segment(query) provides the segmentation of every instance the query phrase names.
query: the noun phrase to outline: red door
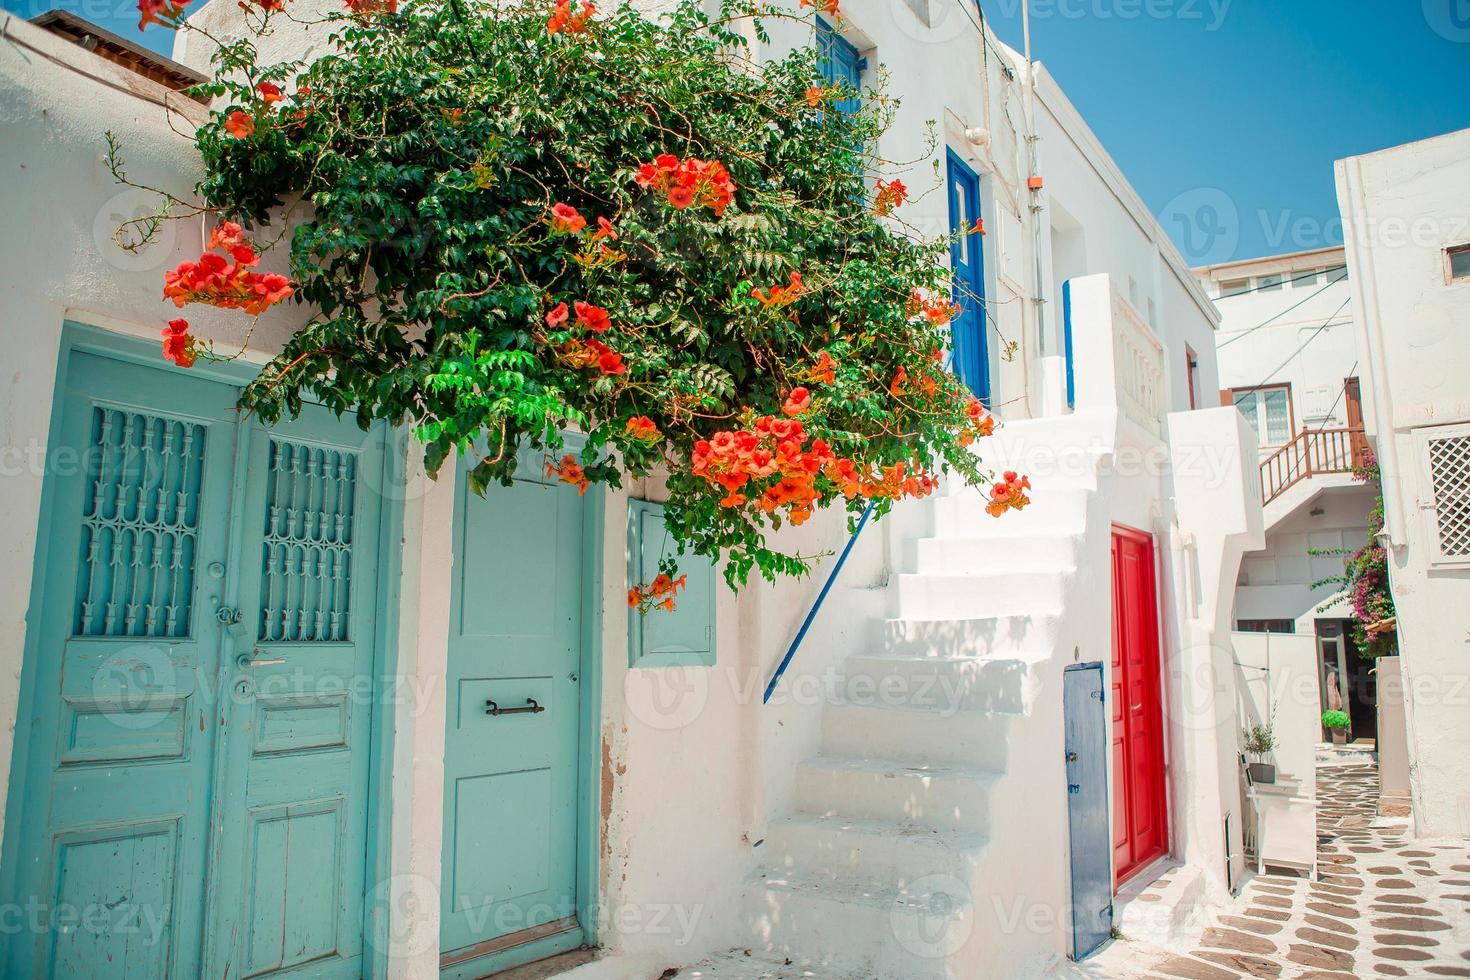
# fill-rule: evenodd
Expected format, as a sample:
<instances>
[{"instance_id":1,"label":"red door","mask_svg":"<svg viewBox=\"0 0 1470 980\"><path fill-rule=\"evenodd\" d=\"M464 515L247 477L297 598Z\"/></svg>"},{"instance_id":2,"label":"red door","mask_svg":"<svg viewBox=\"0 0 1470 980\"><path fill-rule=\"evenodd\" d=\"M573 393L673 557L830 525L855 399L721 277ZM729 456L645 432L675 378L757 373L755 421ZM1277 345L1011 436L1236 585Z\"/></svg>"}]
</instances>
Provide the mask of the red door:
<instances>
[{"instance_id":1,"label":"red door","mask_svg":"<svg viewBox=\"0 0 1470 980\"><path fill-rule=\"evenodd\" d=\"M1119 884L1166 852L1168 847L1167 808L1164 772L1164 740L1155 577L1152 538L1147 534L1115 525L1112 538L1113 614L1113 643L1111 680L1114 832L1114 877Z\"/></svg>"}]
</instances>

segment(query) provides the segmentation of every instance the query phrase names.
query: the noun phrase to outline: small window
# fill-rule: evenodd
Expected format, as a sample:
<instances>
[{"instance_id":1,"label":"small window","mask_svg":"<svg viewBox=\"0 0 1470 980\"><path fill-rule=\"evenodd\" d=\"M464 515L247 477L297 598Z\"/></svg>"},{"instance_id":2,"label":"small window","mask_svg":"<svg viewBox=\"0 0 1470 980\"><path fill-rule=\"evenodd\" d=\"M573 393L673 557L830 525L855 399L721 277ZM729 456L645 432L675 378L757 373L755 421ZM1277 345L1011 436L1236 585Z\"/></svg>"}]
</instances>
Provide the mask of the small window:
<instances>
[{"instance_id":1,"label":"small window","mask_svg":"<svg viewBox=\"0 0 1470 980\"><path fill-rule=\"evenodd\" d=\"M1326 278L1328 283L1335 283L1344 281L1349 279L1347 266L1333 267L1326 270Z\"/></svg>"},{"instance_id":2,"label":"small window","mask_svg":"<svg viewBox=\"0 0 1470 980\"><path fill-rule=\"evenodd\" d=\"M1281 290L1285 276L1279 274L1258 277L1256 286L1257 290L1263 292Z\"/></svg>"},{"instance_id":3,"label":"small window","mask_svg":"<svg viewBox=\"0 0 1470 980\"><path fill-rule=\"evenodd\" d=\"M662 505L633 499L629 504L628 545L628 588L649 585L658 574L660 559L676 555L680 574L686 577L686 586L677 593L672 611L656 608L646 614L629 609L629 666L635 668L686 666L712 666L715 662L715 583L714 564L710 559L692 554L678 554L672 537L666 529Z\"/></svg>"},{"instance_id":4,"label":"small window","mask_svg":"<svg viewBox=\"0 0 1470 980\"><path fill-rule=\"evenodd\" d=\"M1222 298L1226 298L1250 292L1250 283L1249 279L1236 279L1234 280L1225 280L1220 283L1220 294Z\"/></svg>"},{"instance_id":5,"label":"small window","mask_svg":"<svg viewBox=\"0 0 1470 980\"><path fill-rule=\"evenodd\" d=\"M1238 620L1236 628L1238 632L1293 634L1297 631L1295 621L1288 619L1257 619L1255 620Z\"/></svg>"},{"instance_id":6,"label":"small window","mask_svg":"<svg viewBox=\"0 0 1470 980\"><path fill-rule=\"evenodd\" d=\"M1185 357L1186 361L1186 375L1188 390L1189 406L1191 410L1197 409L1197 391L1198 359L1194 350L1186 345Z\"/></svg>"},{"instance_id":7,"label":"small window","mask_svg":"<svg viewBox=\"0 0 1470 980\"><path fill-rule=\"evenodd\" d=\"M1290 389L1285 385L1248 389L1238 389L1233 392L1233 402L1257 432L1262 447L1274 447L1283 445L1290 441L1293 423Z\"/></svg>"},{"instance_id":8,"label":"small window","mask_svg":"<svg viewBox=\"0 0 1470 980\"><path fill-rule=\"evenodd\" d=\"M1146 300L1147 311L1146 316L1148 324L1157 330L1158 326L1156 312L1156 305L1154 299L1151 297Z\"/></svg>"},{"instance_id":9,"label":"small window","mask_svg":"<svg viewBox=\"0 0 1470 980\"><path fill-rule=\"evenodd\" d=\"M1447 249L1446 254L1447 273L1450 283L1459 280L1470 279L1470 244L1466 244Z\"/></svg>"},{"instance_id":10,"label":"small window","mask_svg":"<svg viewBox=\"0 0 1470 980\"><path fill-rule=\"evenodd\" d=\"M1317 286L1321 280L1322 270L1306 270L1296 272L1292 274L1293 284L1295 288L1312 288Z\"/></svg>"}]
</instances>

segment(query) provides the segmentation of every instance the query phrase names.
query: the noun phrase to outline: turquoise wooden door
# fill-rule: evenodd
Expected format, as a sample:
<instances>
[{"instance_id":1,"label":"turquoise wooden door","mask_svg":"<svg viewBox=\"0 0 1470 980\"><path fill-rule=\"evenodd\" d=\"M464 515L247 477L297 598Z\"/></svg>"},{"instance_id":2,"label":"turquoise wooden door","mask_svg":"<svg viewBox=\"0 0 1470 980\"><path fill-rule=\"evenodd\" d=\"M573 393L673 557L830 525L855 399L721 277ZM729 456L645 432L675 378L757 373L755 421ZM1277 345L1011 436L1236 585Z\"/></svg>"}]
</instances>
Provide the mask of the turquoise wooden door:
<instances>
[{"instance_id":1,"label":"turquoise wooden door","mask_svg":"<svg viewBox=\"0 0 1470 980\"><path fill-rule=\"evenodd\" d=\"M577 919L578 751L584 567L583 544L584 501L572 487L535 478L543 469L539 456L524 459L512 487L492 486L483 499L472 492L461 474L456 507L455 570L448 655L441 928L442 964L451 975L474 976L580 944L584 938Z\"/></svg>"},{"instance_id":2,"label":"turquoise wooden door","mask_svg":"<svg viewBox=\"0 0 1470 980\"><path fill-rule=\"evenodd\" d=\"M237 662L261 635L269 583L286 597L271 608L298 614L292 639L305 642L333 629L332 648L371 649L378 514L374 495L360 492L358 476L381 439L314 417L267 433L242 427L234 407L238 389L200 377L73 351L61 392L61 423L49 457L44 576L37 579L31 620L35 637L24 683L29 709L18 726L6 842L7 901L33 912L27 926L7 936L5 975L141 978L266 975L310 958L318 975L360 975L370 696L318 711L325 660L295 656L301 671L279 694L266 691L258 669ZM276 446L300 447L290 459L335 457L346 468L308 470L284 499L271 458ZM314 559L310 561L271 566L271 547ZM290 519L273 537L266 521L284 512ZM330 837L316 813L335 813Z\"/></svg>"}]
</instances>

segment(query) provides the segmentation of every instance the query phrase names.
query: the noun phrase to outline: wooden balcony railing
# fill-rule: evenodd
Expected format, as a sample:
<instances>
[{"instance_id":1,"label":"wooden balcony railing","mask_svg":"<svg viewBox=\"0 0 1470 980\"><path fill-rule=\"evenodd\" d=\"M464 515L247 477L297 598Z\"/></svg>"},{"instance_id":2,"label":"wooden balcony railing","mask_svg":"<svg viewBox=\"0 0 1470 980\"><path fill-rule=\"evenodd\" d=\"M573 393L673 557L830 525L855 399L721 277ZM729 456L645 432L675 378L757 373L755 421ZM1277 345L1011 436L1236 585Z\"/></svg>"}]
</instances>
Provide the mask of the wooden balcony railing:
<instances>
[{"instance_id":1,"label":"wooden balcony railing","mask_svg":"<svg viewBox=\"0 0 1470 980\"><path fill-rule=\"evenodd\" d=\"M1315 475L1350 473L1364 463L1368 446L1362 426L1318 429L1306 428L1290 442L1275 451L1261 463L1261 489L1263 506L1268 504L1299 482Z\"/></svg>"}]
</instances>

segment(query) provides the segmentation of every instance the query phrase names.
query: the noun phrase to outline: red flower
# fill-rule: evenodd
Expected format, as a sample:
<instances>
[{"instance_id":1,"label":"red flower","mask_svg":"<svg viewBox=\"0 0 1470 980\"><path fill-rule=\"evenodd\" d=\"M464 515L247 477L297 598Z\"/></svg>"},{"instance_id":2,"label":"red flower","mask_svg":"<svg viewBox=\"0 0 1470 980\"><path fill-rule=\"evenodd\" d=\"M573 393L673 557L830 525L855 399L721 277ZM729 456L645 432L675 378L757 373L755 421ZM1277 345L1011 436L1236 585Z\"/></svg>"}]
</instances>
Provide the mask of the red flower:
<instances>
[{"instance_id":1,"label":"red flower","mask_svg":"<svg viewBox=\"0 0 1470 980\"><path fill-rule=\"evenodd\" d=\"M982 236L986 235L983 218L978 216L974 224L969 230L968 234L978 234Z\"/></svg>"},{"instance_id":2,"label":"red flower","mask_svg":"<svg viewBox=\"0 0 1470 980\"><path fill-rule=\"evenodd\" d=\"M557 476L562 482L577 487L579 495L585 495L590 483L585 474L584 468L578 464L572 455L565 455L558 465L553 465L548 456L546 463L546 472L548 476Z\"/></svg>"},{"instance_id":3,"label":"red flower","mask_svg":"<svg viewBox=\"0 0 1470 980\"><path fill-rule=\"evenodd\" d=\"M581 231L586 225L586 221L576 209L564 203L558 203L552 207L550 221L553 232L560 233L575 234Z\"/></svg>"},{"instance_id":4,"label":"red flower","mask_svg":"<svg viewBox=\"0 0 1470 980\"><path fill-rule=\"evenodd\" d=\"M788 286L772 286L768 295L763 291L757 288L752 290L752 296L762 303L766 309L785 307L795 302L805 291L804 283L799 272L792 271Z\"/></svg>"},{"instance_id":5,"label":"red flower","mask_svg":"<svg viewBox=\"0 0 1470 980\"><path fill-rule=\"evenodd\" d=\"M697 205L710 207L719 217L733 200L735 186L726 168L718 162L693 159L681 160L676 155L664 153L657 156L653 162L642 165L634 181L640 186L663 194L672 207L681 210Z\"/></svg>"},{"instance_id":6,"label":"red flower","mask_svg":"<svg viewBox=\"0 0 1470 980\"><path fill-rule=\"evenodd\" d=\"M908 197L908 190L901 180L895 180L890 183L880 179L876 182L877 192L873 211L880 216L885 216L906 202Z\"/></svg>"},{"instance_id":7,"label":"red flower","mask_svg":"<svg viewBox=\"0 0 1470 980\"><path fill-rule=\"evenodd\" d=\"M567 322L569 316L568 307L565 302L561 302L545 316L545 321L549 327L556 327Z\"/></svg>"},{"instance_id":8,"label":"red flower","mask_svg":"<svg viewBox=\"0 0 1470 980\"><path fill-rule=\"evenodd\" d=\"M626 367L620 354L614 351L608 350L598 356L597 365L599 370L605 375L622 375L626 373Z\"/></svg>"},{"instance_id":9,"label":"red flower","mask_svg":"<svg viewBox=\"0 0 1470 980\"><path fill-rule=\"evenodd\" d=\"M150 22L172 26L185 12L185 5L171 0L139 0L138 4L140 15L139 30L143 30Z\"/></svg>"},{"instance_id":10,"label":"red flower","mask_svg":"<svg viewBox=\"0 0 1470 980\"><path fill-rule=\"evenodd\" d=\"M895 397L903 397L906 393L905 383L907 379L907 374L906 367L900 366L889 386L890 393Z\"/></svg>"},{"instance_id":11,"label":"red flower","mask_svg":"<svg viewBox=\"0 0 1470 980\"><path fill-rule=\"evenodd\" d=\"M790 392L783 406L783 412L788 416L794 417L802 415L811 408L812 398L809 390L805 387L797 387Z\"/></svg>"},{"instance_id":12,"label":"red flower","mask_svg":"<svg viewBox=\"0 0 1470 980\"><path fill-rule=\"evenodd\" d=\"M580 12L572 13L572 0L557 0L556 6L547 22L548 33L554 35L560 33L579 34L585 31L589 22L596 12L596 5L590 2L583 3Z\"/></svg>"},{"instance_id":13,"label":"red flower","mask_svg":"<svg viewBox=\"0 0 1470 980\"><path fill-rule=\"evenodd\" d=\"M805 99L808 105L813 108L820 107L825 100L827 92L823 87L816 85L812 85L806 90Z\"/></svg>"},{"instance_id":14,"label":"red flower","mask_svg":"<svg viewBox=\"0 0 1470 980\"><path fill-rule=\"evenodd\" d=\"M840 0L800 0L800 8L812 8L818 12L834 18L840 18Z\"/></svg>"},{"instance_id":15,"label":"red flower","mask_svg":"<svg viewBox=\"0 0 1470 980\"><path fill-rule=\"evenodd\" d=\"M679 186L671 189L668 194L668 201L676 209L683 210L693 205L695 200L695 193L692 187Z\"/></svg>"},{"instance_id":16,"label":"red flower","mask_svg":"<svg viewBox=\"0 0 1470 980\"><path fill-rule=\"evenodd\" d=\"M610 317L607 310L581 301L574 303L577 322L591 332L598 334L606 333L611 325Z\"/></svg>"},{"instance_id":17,"label":"red flower","mask_svg":"<svg viewBox=\"0 0 1470 980\"><path fill-rule=\"evenodd\" d=\"M188 334L189 323L184 319L175 319L169 321L162 333L163 341L162 345L164 358L183 368L191 367L196 361L197 351L195 338Z\"/></svg>"},{"instance_id":18,"label":"red flower","mask_svg":"<svg viewBox=\"0 0 1470 980\"><path fill-rule=\"evenodd\" d=\"M626 421L625 433L631 440L651 445L659 441L663 436L652 419L646 416L633 416Z\"/></svg>"},{"instance_id":19,"label":"red flower","mask_svg":"<svg viewBox=\"0 0 1470 980\"><path fill-rule=\"evenodd\" d=\"M600 241L606 238L616 240L618 235L612 223L606 217L600 217L597 219L598 231L593 234L593 241Z\"/></svg>"},{"instance_id":20,"label":"red flower","mask_svg":"<svg viewBox=\"0 0 1470 980\"><path fill-rule=\"evenodd\" d=\"M995 517L1001 517L1008 509L1021 510L1031 502L1025 491L1031 487L1029 477L1019 477L1015 471L1006 471L1003 475L1003 479L992 486L991 499L986 509L989 514Z\"/></svg>"},{"instance_id":21,"label":"red flower","mask_svg":"<svg viewBox=\"0 0 1470 980\"><path fill-rule=\"evenodd\" d=\"M265 103L270 104L283 101L285 97L280 87L273 83L268 81L262 81L256 87L257 91Z\"/></svg>"},{"instance_id":22,"label":"red flower","mask_svg":"<svg viewBox=\"0 0 1470 980\"><path fill-rule=\"evenodd\" d=\"M255 128L255 120L247 113L238 109L231 112L226 119L225 128L229 135L236 139L245 139L253 133Z\"/></svg>"}]
</instances>

